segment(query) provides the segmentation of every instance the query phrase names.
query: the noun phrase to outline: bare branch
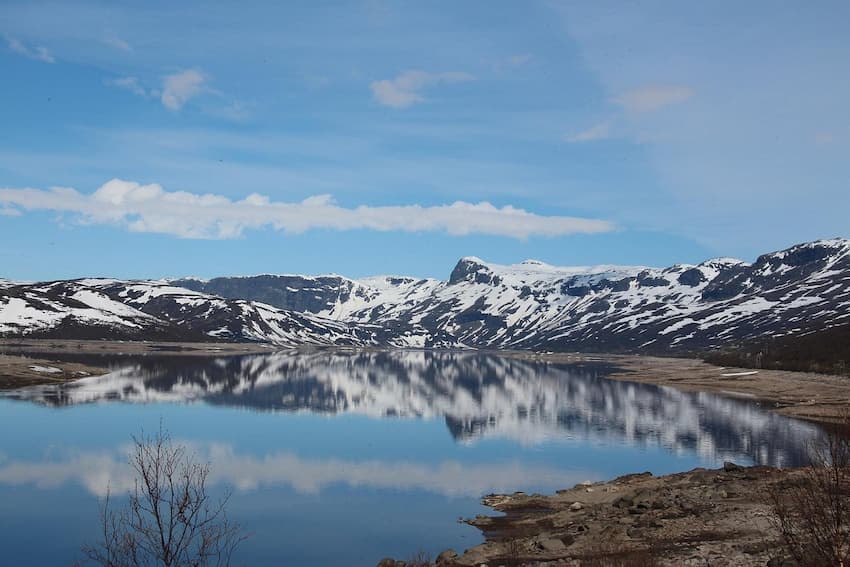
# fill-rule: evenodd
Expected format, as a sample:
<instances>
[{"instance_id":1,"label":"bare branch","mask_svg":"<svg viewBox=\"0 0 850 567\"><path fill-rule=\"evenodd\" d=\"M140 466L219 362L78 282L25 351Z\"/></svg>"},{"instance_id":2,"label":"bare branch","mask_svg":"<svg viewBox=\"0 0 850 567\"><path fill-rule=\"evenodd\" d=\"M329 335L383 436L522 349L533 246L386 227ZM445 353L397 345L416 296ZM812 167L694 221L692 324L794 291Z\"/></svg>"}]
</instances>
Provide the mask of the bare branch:
<instances>
[{"instance_id":1,"label":"bare branch","mask_svg":"<svg viewBox=\"0 0 850 567\"><path fill-rule=\"evenodd\" d=\"M83 546L83 552L87 559L105 567L141 567L157 565L167 567L227 567L237 546L246 539L238 525L231 524L227 518L225 506L230 496L228 492L215 506L210 506L206 483L210 465L199 463L188 454L185 447L173 444L170 436L160 423L159 431L150 437L143 433L133 437L134 447L128 462L137 475L134 487L129 493L126 507L116 511L111 508L111 495L108 490L101 511L101 541L96 544Z\"/></svg>"}]
</instances>

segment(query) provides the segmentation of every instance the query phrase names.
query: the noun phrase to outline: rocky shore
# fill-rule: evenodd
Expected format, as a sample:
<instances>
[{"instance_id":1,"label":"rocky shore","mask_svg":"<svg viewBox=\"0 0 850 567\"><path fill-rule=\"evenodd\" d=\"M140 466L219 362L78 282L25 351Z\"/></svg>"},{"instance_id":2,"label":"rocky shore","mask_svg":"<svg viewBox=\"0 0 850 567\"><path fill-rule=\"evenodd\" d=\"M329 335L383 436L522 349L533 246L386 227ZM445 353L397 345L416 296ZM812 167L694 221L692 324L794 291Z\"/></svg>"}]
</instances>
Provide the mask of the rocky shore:
<instances>
[{"instance_id":1,"label":"rocky shore","mask_svg":"<svg viewBox=\"0 0 850 567\"><path fill-rule=\"evenodd\" d=\"M446 549L434 563L417 563L445 567L516 566L625 567L730 567L781 566L785 560L767 496L772 484L789 481L799 475L801 470L780 470L768 467L743 467L727 462L723 468L715 470L702 469L656 477L648 473L631 474L608 481L594 483L586 482L550 495L516 493L508 495L487 495L482 502L504 515L491 517L481 516L464 521L482 530L486 542L459 554ZM384 559L379 567L410 567L414 563Z\"/></svg>"},{"instance_id":2,"label":"rocky shore","mask_svg":"<svg viewBox=\"0 0 850 567\"><path fill-rule=\"evenodd\" d=\"M424 566L489 567L546 566L593 567L757 567L789 567L796 564L786 558L767 498L771 485L795 480L803 470L765 467L742 467L729 462L717 470L700 469L657 477L647 473L632 474L599 483L585 483L548 495L518 493L486 496L481 501L503 515L478 517L464 521L480 529L487 541L460 554L446 549L433 563L384 560L380 567ZM757 400L776 413L825 424L846 423L850 394L847 377L811 373L719 367L694 359L610 355L511 353L506 355L543 360L555 363L606 362L620 369L608 378Z\"/></svg>"},{"instance_id":3,"label":"rocky shore","mask_svg":"<svg viewBox=\"0 0 850 567\"><path fill-rule=\"evenodd\" d=\"M228 343L224 342L210 343L118 341L29 339L28 339L0 339L0 390L71 381L82 378L105 374L110 370L106 367L62 360L63 354L108 354L112 355L133 354L163 354L187 356L212 356L272 352L274 348L268 345L252 343Z\"/></svg>"},{"instance_id":4,"label":"rocky shore","mask_svg":"<svg viewBox=\"0 0 850 567\"><path fill-rule=\"evenodd\" d=\"M79 363L59 361L47 358L0 354L0 390L9 389L41 384L46 384L71 381L87 377L107 373L107 369Z\"/></svg>"}]
</instances>

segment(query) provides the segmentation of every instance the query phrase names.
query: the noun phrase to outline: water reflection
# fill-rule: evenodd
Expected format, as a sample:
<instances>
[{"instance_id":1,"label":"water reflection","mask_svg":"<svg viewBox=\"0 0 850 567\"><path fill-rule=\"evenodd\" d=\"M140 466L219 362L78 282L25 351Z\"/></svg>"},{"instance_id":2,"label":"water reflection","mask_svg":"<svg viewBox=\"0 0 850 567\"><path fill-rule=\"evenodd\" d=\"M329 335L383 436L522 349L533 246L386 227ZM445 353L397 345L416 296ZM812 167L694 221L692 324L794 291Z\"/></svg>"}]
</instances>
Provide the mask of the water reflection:
<instances>
[{"instance_id":1,"label":"water reflection","mask_svg":"<svg viewBox=\"0 0 850 567\"><path fill-rule=\"evenodd\" d=\"M529 445L549 441L620 443L639 446L660 446L673 451L695 453L707 460L750 458L754 463L787 466L805 462L807 445L818 432L814 427L766 411L755 403L705 394L686 393L668 388L603 379L610 368L603 365L564 365L470 352L394 351L325 351L310 353L283 353L223 357L147 356L112 360L113 372L62 386L36 387L11 393L11 397L56 406L116 400L127 402L193 402L249 408L253 410L366 415L376 417L441 417L457 442L472 443L481 438L503 438Z\"/></svg>"},{"instance_id":2,"label":"water reflection","mask_svg":"<svg viewBox=\"0 0 850 567\"><path fill-rule=\"evenodd\" d=\"M239 492L278 486L290 487L300 494L315 495L331 485L343 485L354 488L405 490L419 490L450 497L477 497L493 491L503 491L527 484L534 486L569 485L594 476L591 472L574 471L568 472L550 467L517 463L466 463L447 461L433 464L407 461L326 459L305 458L291 452L278 452L258 456L238 451L231 445L217 443L204 445L189 441L177 440L202 462L214 463L208 478L208 484L235 487ZM133 489L135 480L134 471L127 466L127 454L132 451L128 445L111 451L70 449L47 460L0 460L0 484L51 489L72 481L84 487L93 495L103 497L109 492L120 494Z\"/></svg>"}]
</instances>

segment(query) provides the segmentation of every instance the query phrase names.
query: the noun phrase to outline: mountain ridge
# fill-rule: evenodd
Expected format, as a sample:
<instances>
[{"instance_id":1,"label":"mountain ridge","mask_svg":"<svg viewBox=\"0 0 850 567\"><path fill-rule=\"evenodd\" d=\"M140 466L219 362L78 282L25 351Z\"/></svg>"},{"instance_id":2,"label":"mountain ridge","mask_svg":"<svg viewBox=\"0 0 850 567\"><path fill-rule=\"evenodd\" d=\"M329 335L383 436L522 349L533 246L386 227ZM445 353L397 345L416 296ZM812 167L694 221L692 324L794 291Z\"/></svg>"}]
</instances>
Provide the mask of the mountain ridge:
<instances>
[{"instance_id":1,"label":"mountain ridge","mask_svg":"<svg viewBox=\"0 0 850 567\"><path fill-rule=\"evenodd\" d=\"M228 340L268 342L284 347L315 345L478 348L552 350L683 352L718 348L761 337L811 332L850 322L850 240L839 238L804 243L759 256L753 263L721 257L694 264L678 264L665 268L611 265L555 267L534 259L511 265L491 264L471 255L460 259L446 280L400 276L378 276L356 279L334 274L307 276L293 274L140 280L96 278L30 283L0 281L0 336L40 336L60 338L155 338L161 340Z\"/></svg>"}]
</instances>

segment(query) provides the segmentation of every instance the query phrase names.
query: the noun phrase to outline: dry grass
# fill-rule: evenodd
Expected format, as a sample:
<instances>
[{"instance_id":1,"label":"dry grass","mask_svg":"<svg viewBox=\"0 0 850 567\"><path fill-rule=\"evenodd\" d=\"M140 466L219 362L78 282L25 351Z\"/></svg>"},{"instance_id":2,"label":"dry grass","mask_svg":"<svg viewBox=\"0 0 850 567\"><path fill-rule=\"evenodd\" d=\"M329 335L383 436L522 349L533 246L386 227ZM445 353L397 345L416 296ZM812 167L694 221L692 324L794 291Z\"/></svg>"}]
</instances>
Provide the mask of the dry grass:
<instances>
[{"instance_id":1,"label":"dry grass","mask_svg":"<svg viewBox=\"0 0 850 567\"><path fill-rule=\"evenodd\" d=\"M429 567L432 565L431 558L430 554L423 551L419 551L413 555L405 561L405 567Z\"/></svg>"},{"instance_id":2,"label":"dry grass","mask_svg":"<svg viewBox=\"0 0 850 567\"><path fill-rule=\"evenodd\" d=\"M781 535L786 552L802 567L850 566L850 437L847 433L850 418L845 417L843 425L831 429L822 443L811 450L811 463L799 477L774 485L769 494L774 523Z\"/></svg>"},{"instance_id":3,"label":"dry grass","mask_svg":"<svg viewBox=\"0 0 850 567\"><path fill-rule=\"evenodd\" d=\"M620 549L610 549L606 552L602 552L598 555L591 557L587 557L580 560L581 567L657 567L660 565L656 556L651 550L643 549Z\"/></svg>"}]
</instances>

